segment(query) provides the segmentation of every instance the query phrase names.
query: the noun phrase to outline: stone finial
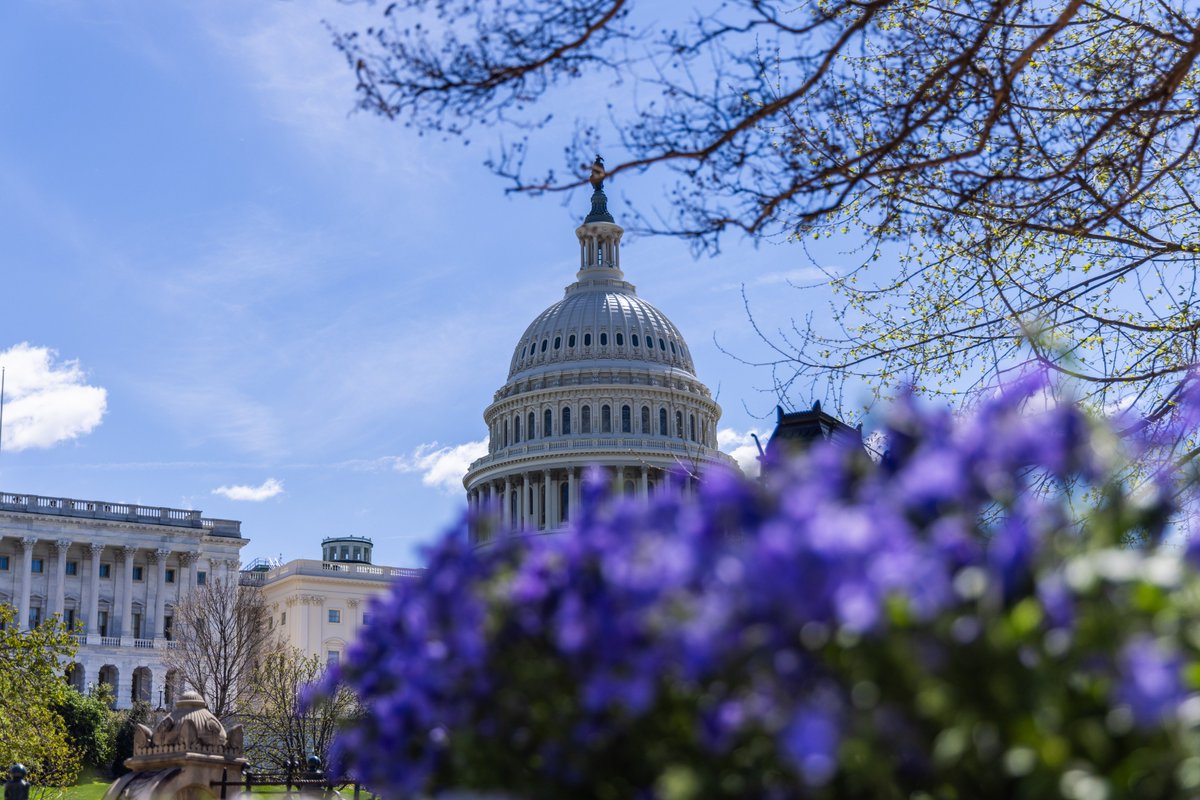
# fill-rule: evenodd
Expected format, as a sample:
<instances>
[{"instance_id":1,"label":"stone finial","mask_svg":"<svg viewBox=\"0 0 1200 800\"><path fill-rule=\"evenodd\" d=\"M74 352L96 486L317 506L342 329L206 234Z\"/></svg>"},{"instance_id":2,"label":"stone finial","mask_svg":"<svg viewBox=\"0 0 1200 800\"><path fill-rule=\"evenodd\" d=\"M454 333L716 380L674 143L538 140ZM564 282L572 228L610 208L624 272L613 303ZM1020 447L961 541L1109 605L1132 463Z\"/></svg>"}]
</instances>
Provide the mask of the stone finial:
<instances>
[{"instance_id":1,"label":"stone finial","mask_svg":"<svg viewBox=\"0 0 1200 800\"><path fill-rule=\"evenodd\" d=\"M208 747L226 747L228 738L226 730L218 718L209 711L207 705L199 693L189 690L181 695L171 713L158 722L147 745L157 748L176 747L183 752L200 745ZM137 737L135 732L135 755L140 754L136 744Z\"/></svg>"}]
</instances>

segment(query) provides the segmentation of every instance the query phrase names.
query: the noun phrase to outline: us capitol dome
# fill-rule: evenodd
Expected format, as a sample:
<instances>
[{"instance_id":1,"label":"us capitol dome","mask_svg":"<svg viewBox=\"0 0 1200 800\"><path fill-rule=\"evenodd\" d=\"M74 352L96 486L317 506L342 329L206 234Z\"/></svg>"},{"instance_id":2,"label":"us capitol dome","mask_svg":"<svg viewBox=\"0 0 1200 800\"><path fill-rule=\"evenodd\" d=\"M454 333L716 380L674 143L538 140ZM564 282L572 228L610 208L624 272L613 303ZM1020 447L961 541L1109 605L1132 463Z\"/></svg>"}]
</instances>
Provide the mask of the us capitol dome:
<instances>
[{"instance_id":1,"label":"us capitol dome","mask_svg":"<svg viewBox=\"0 0 1200 800\"><path fill-rule=\"evenodd\" d=\"M644 497L661 490L691 491L699 475L716 465L736 471L736 461L717 449L716 432L721 410L697 375L690 351L679 329L658 309L638 295L622 271L620 243L623 232L607 209L602 161L598 158L592 173L591 211L576 231L580 247L579 271L561 299L533 319L514 348L507 379L483 414L489 433L487 454L471 464L464 478L470 507L476 512L491 508L493 524L479 524L471 534L478 544L499 532L551 532L566 525L578 503L583 470L596 464L608 472L620 492Z\"/></svg>"}]
</instances>

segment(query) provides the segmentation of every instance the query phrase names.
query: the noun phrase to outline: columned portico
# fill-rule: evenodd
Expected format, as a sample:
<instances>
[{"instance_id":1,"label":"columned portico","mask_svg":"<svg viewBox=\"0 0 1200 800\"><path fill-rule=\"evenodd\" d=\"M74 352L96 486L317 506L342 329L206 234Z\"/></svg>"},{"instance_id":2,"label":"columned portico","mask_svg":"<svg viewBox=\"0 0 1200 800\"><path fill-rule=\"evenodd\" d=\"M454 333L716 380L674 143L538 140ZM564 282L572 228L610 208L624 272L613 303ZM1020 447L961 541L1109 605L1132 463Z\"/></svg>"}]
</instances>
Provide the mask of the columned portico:
<instances>
[{"instance_id":1,"label":"columned portico","mask_svg":"<svg viewBox=\"0 0 1200 800\"><path fill-rule=\"evenodd\" d=\"M246 544L237 522L204 518L196 511L0 492L0 554L10 566L0 573L0 589L19 611L13 623L27 630L32 614L37 622L55 615L68 620L75 614L77 651L72 664L63 664L63 673L72 672L72 686L85 691L88 685L106 682L114 685L117 708L128 708L135 686L144 698L166 682L161 654L173 643L152 638L157 631L149 624L152 617L161 627L165 604L174 604L192 577L188 568L196 562L193 556L236 565L238 551ZM132 609L141 608L147 619L142 639L134 639ZM164 570L178 562L184 568L170 584L164 580ZM159 560L146 562L146 553ZM135 580L135 567L143 571Z\"/></svg>"}]
</instances>

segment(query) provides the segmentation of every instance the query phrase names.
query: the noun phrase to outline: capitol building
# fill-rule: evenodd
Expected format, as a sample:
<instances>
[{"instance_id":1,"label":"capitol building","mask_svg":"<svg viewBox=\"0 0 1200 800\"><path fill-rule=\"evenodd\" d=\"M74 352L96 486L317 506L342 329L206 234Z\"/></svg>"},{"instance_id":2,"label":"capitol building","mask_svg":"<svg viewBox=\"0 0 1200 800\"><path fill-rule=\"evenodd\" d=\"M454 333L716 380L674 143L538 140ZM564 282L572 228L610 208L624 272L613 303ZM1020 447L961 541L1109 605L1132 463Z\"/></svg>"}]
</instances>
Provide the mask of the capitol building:
<instances>
[{"instance_id":1,"label":"capitol building","mask_svg":"<svg viewBox=\"0 0 1200 800\"><path fill-rule=\"evenodd\" d=\"M578 501L583 468L594 465L607 471L619 492L642 497L678 481L678 490L688 491L703 472L714 466L738 470L735 460L717 449L716 430L721 411L707 387L698 379L690 350L678 328L625 280L620 246L623 230L608 211L600 160L593 169L591 211L576 231L579 247L579 269L561 299L537 316L522 334L514 350L507 379L483 414L488 430L488 453L471 464L464 479L468 502L477 519L491 518L492 524L476 524L472 534L477 544L484 544L496 533L554 531L567 523Z\"/></svg>"}]
</instances>

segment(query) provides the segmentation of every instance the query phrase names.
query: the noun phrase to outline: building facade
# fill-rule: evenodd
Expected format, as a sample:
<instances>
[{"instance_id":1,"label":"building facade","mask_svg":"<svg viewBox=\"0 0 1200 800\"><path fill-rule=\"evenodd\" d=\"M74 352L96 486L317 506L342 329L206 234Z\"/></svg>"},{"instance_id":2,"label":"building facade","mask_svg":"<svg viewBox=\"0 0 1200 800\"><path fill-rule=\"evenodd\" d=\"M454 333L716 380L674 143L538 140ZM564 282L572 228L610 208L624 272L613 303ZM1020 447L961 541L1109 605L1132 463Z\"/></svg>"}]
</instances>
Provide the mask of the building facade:
<instances>
[{"instance_id":1,"label":"building facade","mask_svg":"<svg viewBox=\"0 0 1200 800\"><path fill-rule=\"evenodd\" d=\"M261 588L271 626L281 645L294 647L309 656L316 655L327 663L340 661L346 647L369 620L369 600L388 592L393 581L418 578L423 570L381 566L371 563L372 542L368 537L330 537L321 542L322 560L296 559L283 564L254 563L241 573L242 584Z\"/></svg>"},{"instance_id":2,"label":"building facade","mask_svg":"<svg viewBox=\"0 0 1200 800\"><path fill-rule=\"evenodd\" d=\"M506 383L498 390L483 416L489 433L488 453L471 464L463 480L472 510L489 509L492 521L476 525L472 537L481 544L494 532L551 531L563 527L577 505L583 468L595 465L607 470L620 491L644 497L678 479L685 487L706 469L716 466L737 470L736 461L717 449L716 432L721 410L706 386L697 378L690 350L679 330L662 312L637 295L634 285L624 279L620 246L623 231L608 210L599 158L593 173L592 209L576 233L580 250L576 280L565 289L564 298L541 313L525 330L514 350Z\"/></svg>"},{"instance_id":3,"label":"building facade","mask_svg":"<svg viewBox=\"0 0 1200 800\"><path fill-rule=\"evenodd\" d=\"M67 667L68 680L79 690L101 682L114 686L117 708L128 707L134 699L169 704L171 685L160 655L172 646L174 606L191 587L216 579L233 579L238 573L240 549L246 544L237 521L205 518L200 511L0 492L0 603L16 608L14 623L27 630L52 616L59 616L75 633L78 646L75 662Z\"/></svg>"}]
</instances>

